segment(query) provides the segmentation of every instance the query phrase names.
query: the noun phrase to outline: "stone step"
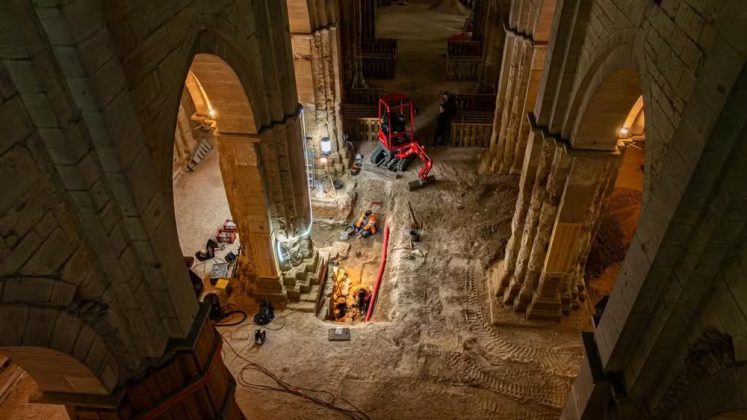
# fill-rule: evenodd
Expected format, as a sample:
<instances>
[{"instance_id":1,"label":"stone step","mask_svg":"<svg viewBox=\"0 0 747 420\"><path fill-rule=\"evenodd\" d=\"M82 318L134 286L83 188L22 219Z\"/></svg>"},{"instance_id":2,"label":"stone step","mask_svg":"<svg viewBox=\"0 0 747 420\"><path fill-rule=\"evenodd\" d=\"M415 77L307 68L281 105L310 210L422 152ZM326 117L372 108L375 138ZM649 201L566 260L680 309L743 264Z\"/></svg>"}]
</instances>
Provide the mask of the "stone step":
<instances>
[{"instance_id":1,"label":"stone step","mask_svg":"<svg viewBox=\"0 0 747 420\"><path fill-rule=\"evenodd\" d=\"M300 300L303 301L312 302L316 303L319 296L320 289L320 285L314 285L310 288L310 292L304 293L300 295Z\"/></svg>"},{"instance_id":2,"label":"stone step","mask_svg":"<svg viewBox=\"0 0 747 420\"><path fill-rule=\"evenodd\" d=\"M310 313L316 313L316 306L315 302L299 301L301 302L289 302L286 308L290 310L301 312Z\"/></svg>"}]
</instances>

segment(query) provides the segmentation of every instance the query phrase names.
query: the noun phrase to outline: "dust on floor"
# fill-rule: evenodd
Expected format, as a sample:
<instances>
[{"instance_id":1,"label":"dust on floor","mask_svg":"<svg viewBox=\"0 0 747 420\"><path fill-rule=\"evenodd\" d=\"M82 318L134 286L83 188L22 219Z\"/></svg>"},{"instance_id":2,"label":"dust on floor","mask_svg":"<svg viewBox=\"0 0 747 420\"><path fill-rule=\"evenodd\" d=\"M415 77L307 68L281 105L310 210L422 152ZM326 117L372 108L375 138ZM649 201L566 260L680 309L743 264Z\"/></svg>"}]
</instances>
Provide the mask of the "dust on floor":
<instances>
[{"instance_id":1,"label":"dust on floor","mask_svg":"<svg viewBox=\"0 0 747 420\"><path fill-rule=\"evenodd\" d=\"M510 233L510 221L515 202L517 179L509 177L480 177L474 172L479 151L472 149L442 149L434 152L436 184L411 193L406 189L407 178L415 176L417 164L396 182L364 171L358 186L366 185L365 179L386 184L385 188L358 188L359 203L369 199L384 199L391 232L390 253L380 299L372 323L351 325L351 342L328 342L327 330L337 324L321 321L309 314L289 313L269 325L280 330L268 332L267 342L261 347L252 345L253 325L222 329L229 344L243 356L267 368L295 386L326 391L346 399L375 419L426 418L515 419L557 419L582 357L577 329L562 327L540 329L514 326L492 327L486 314L485 270L491 261L500 258ZM290 395L239 386L235 395L248 418L293 419L340 418L344 416ZM423 240L415 245L425 256L410 257L408 224L408 199L423 226ZM231 372L243 376L239 382L268 384L267 378L247 369L242 372L243 362L228 348L223 354ZM350 253L365 243L353 243Z\"/></svg>"}]
</instances>

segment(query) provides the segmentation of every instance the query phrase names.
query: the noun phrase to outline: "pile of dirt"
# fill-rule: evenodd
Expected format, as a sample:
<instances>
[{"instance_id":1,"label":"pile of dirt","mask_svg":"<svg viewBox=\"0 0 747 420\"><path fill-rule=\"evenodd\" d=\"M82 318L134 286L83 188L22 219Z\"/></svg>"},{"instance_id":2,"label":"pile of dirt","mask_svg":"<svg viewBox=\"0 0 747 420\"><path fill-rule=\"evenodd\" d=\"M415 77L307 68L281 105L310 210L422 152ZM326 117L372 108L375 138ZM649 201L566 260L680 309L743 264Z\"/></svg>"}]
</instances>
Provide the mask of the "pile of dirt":
<instances>
[{"instance_id":1,"label":"pile of dirt","mask_svg":"<svg viewBox=\"0 0 747 420\"><path fill-rule=\"evenodd\" d=\"M600 224L598 232L592 244L585 270L585 279L592 298L607 294L612 290L621 264L625 257L640 216L641 191L620 188L614 191L610 197L607 205L600 215Z\"/></svg>"}]
</instances>

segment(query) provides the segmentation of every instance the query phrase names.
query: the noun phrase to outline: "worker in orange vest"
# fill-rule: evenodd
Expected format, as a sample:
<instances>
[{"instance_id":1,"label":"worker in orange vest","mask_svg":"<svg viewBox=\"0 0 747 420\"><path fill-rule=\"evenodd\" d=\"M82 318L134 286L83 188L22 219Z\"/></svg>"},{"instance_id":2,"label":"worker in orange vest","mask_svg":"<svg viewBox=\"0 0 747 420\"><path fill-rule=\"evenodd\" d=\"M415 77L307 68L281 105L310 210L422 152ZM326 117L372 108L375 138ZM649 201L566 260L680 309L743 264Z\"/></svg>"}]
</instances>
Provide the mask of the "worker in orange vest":
<instances>
[{"instance_id":1,"label":"worker in orange vest","mask_svg":"<svg viewBox=\"0 0 747 420\"><path fill-rule=\"evenodd\" d=\"M367 222L369 217L373 213L369 210L367 210L363 213L362 213L352 226L352 227L356 233L360 233L364 228L367 224Z\"/></svg>"},{"instance_id":2,"label":"worker in orange vest","mask_svg":"<svg viewBox=\"0 0 747 420\"><path fill-rule=\"evenodd\" d=\"M377 233L377 228L376 224L377 220L375 214L370 214L365 225L360 233L361 237L367 237Z\"/></svg>"}]
</instances>

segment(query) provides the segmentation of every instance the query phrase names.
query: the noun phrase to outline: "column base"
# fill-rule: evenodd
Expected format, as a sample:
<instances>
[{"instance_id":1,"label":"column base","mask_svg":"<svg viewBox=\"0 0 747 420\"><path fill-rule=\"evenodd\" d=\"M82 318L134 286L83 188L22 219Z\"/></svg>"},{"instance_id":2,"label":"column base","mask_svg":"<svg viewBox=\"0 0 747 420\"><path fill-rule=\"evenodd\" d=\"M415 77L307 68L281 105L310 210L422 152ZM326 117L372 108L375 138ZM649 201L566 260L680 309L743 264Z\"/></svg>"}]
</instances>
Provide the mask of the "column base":
<instances>
[{"instance_id":1,"label":"column base","mask_svg":"<svg viewBox=\"0 0 747 420\"><path fill-rule=\"evenodd\" d=\"M163 356L149 367L135 375L119 391L114 393L118 398L109 405L104 405L99 401L73 400L63 401L59 395L47 396L46 402L51 402L50 397L57 397L56 403L65 404L69 415L74 419L84 418L109 419L159 418L163 416L178 418L216 418L238 420L246 419L235 401L235 381L223 362L221 354L222 338L208 320L209 305L203 304L190 333L186 339L171 340Z\"/></svg>"},{"instance_id":2,"label":"column base","mask_svg":"<svg viewBox=\"0 0 747 420\"><path fill-rule=\"evenodd\" d=\"M560 321L562 316L561 305L560 297L554 297L550 298L541 296L534 294L531 302L527 309L526 315L527 319L542 320Z\"/></svg>"},{"instance_id":3,"label":"column base","mask_svg":"<svg viewBox=\"0 0 747 420\"><path fill-rule=\"evenodd\" d=\"M523 285L519 283L515 276L511 275L508 285L503 293L502 301L505 306L515 306L517 296L519 295L522 289Z\"/></svg>"}]
</instances>

